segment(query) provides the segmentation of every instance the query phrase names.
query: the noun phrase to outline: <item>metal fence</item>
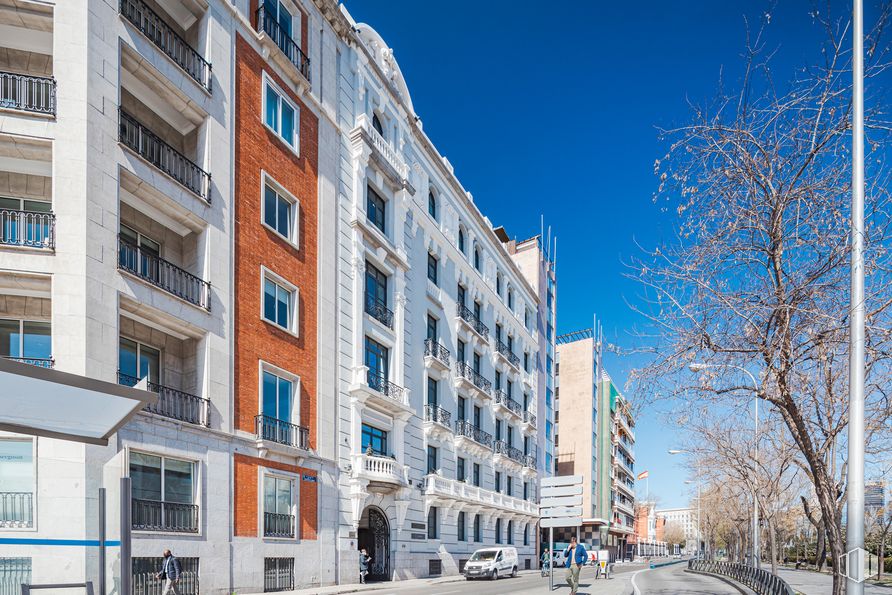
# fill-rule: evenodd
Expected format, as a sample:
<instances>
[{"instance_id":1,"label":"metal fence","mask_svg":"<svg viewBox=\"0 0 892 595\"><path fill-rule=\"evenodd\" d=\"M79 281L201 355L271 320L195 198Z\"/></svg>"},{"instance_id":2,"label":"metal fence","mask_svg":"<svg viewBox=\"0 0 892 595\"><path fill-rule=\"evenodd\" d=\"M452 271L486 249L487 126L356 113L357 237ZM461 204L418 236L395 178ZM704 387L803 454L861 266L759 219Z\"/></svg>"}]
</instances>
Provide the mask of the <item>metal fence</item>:
<instances>
[{"instance_id":1,"label":"metal fence","mask_svg":"<svg viewBox=\"0 0 892 595\"><path fill-rule=\"evenodd\" d=\"M31 584L32 563L31 558L21 558L0 558L0 595L20 595L22 584Z\"/></svg>"},{"instance_id":2,"label":"metal fence","mask_svg":"<svg viewBox=\"0 0 892 595\"><path fill-rule=\"evenodd\" d=\"M180 533L198 533L199 521L199 510L198 505L133 498L132 503L132 528L141 531L154 531Z\"/></svg>"},{"instance_id":3,"label":"metal fence","mask_svg":"<svg viewBox=\"0 0 892 595\"><path fill-rule=\"evenodd\" d=\"M264 558L264 592L268 592L289 591L294 589L294 558Z\"/></svg>"},{"instance_id":4,"label":"metal fence","mask_svg":"<svg viewBox=\"0 0 892 595\"><path fill-rule=\"evenodd\" d=\"M29 492L0 492L0 527L7 527L24 528L33 526L33 493Z\"/></svg>"},{"instance_id":5,"label":"metal fence","mask_svg":"<svg viewBox=\"0 0 892 595\"><path fill-rule=\"evenodd\" d=\"M119 268L127 271L163 290L188 302L210 311L210 283L162 258L145 250L119 236Z\"/></svg>"},{"instance_id":6,"label":"metal fence","mask_svg":"<svg viewBox=\"0 0 892 595\"><path fill-rule=\"evenodd\" d=\"M13 109L48 115L55 115L56 103L56 83L53 78L47 77L31 76L8 72L0 72L0 108Z\"/></svg>"},{"instance_id":7,"label":"metal fence","mask_svg":"<svg viewBox=\"0 0 892 595\"><path fill-rule=\"evenodd\" d=\"M696 560L688 560L688 568L694 571L725 576L750 588L760 595L795 595L795 591L782 579L766 570L758 569L752 566L736 563L716 561Z\"/></svg>"},{"instance_id":8,"label":"metal fence","mask_svg":"<svg viewBox=\"0 0 892 595\"><path fill-rule=\"evenodd\" d=\"M132 595L163 595L164 581L158 577L162 567L163 557L133 557L132 562ZM182 573L177 588L179 595L199 595L199 558L176 558L180 563Z\"/></svg>"},{"instance_id":9,"label":"metal fence","mask_svg":"<svg viewBox=\"0 0 892 595\"><path fill-rule=\"evenodd\" d=\"M55 236L55 214L46 212L39 212L5 209L0 209L0 244L20 246L35 248L53 248Z\"/></svg>"}]
</instances>

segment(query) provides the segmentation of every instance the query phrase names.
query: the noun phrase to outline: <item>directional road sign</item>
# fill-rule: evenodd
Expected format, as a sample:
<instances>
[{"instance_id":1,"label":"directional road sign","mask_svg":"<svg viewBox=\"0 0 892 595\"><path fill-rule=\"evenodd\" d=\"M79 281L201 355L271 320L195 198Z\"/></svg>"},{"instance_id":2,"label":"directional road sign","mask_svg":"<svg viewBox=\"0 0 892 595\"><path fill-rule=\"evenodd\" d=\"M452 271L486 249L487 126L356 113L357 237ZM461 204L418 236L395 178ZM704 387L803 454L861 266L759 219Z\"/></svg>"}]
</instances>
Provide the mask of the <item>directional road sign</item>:
<instances>
[{"instance_id":1,"label":"directional road sign","mask_svg":"<svg viewBox=\"0 0 892 595\"><path fill-rule=\"evenodd\" d=\"M540 522L540 526L543 528L549 528L558 527L562 528L569 527L577 527L582 525L582 517L558 517L556 518L543 518Z\"/></svg>"},{"instance_id":2,"label":"directional road sign","mask_svg":"<svg viewBox=\"0 0 892 595\"><path fill-rule=\"evenodd\" d=\"M575 507L564 507L540 508L540 516L549 518L562 517L567 517L582 516L582 506L577 506Z\"/></svg>"},{"instance_id":3,"label":"directional road sign","mask_svg":"<svg viewBox=\"0 0 892 595\"><path fill-rule=\"evenodd\" d=\"M565 506L582 506L582 495L576 495L574 496L553 497L547 498L542 498L540 501L540 507L544 508L548 507Z\"/></svg>"},{"instance_id":4,"label":"directional road sign","mask_svg":"<svg viewBox=\"0 0 892 595\"><path fill-rule=\"evenodd\" d=\"M582 484L583 478L581 475L574 475L572 476L558 476L543 478L540 482L540 487L544 489L552 487Z\"/></svg>"},{"instance_id":5,"label":"directional road sign","mask_svg":"<svg viewBox=\"0 0 892 595\"><path fill-rule=\"evenodd\" d=\"M570 485L572 486L567 486L543 488L540 491L541 498L582 495L583 489L582 485Z\"/></svg>"}]
</instances>

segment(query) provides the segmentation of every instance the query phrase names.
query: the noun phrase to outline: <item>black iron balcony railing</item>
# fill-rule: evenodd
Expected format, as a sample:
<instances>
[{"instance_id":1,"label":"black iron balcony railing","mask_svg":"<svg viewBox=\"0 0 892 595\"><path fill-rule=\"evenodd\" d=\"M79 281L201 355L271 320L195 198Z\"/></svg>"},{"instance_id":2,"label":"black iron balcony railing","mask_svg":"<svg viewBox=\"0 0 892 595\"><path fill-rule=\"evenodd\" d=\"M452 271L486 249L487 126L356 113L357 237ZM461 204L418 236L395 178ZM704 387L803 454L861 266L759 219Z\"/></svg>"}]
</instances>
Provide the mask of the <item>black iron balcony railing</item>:
<instances>
[{"instance_id":1,"label":"black iron balcony railing","mask_svg":"<svg viewBox=\"0 0 892 595\"><path fill-rule=\"evenodd\" d=\"M456 361L456 371L459 376L468 380L475 386L482 391L488 394L491 392L492 383L477 372L467 363Z\"/></svg>"},{"instance_id":2,"label":"black iron balcony railing","mask_svg":"<svg viewBox=\"0 0 892 595\"><path fill-rule=\"evenodd\" d=\"M264 33L278 46L288 59L303 76L308 81L310 80L309 59L297 44L279 24L275 16L262 4L257 11L257 31Z\"/></svg>"},{"instance_id":3,"label":"black iron balcony railing","mask_svg":"<svg viewBox=\"0 0 892 595\"><path fill-rule=\"evenodd\" d=\"M33 493L29 492L0 492L0 527L7 528L11 527L16 528L33 527Z\"/></svg>"},{"instance_id":4,"label":"black iron balcony railing","mask_svg":"<svg viewBox=\"0 0 892 595\"><path fill-rule=\"evenodd\" d=\"M7 209L0 209L0 244L37 248L54 248L55 230L55 214L47 212L26 211Z\"/></svg>"},{"instance_id":5,"label":"black iron balcony railing","mask_svg":"<svg viewBox=\"0 0 892 595\"><path fill-rule=\"evenodd\" d=\"M0 108L19 110L40 114L55 115L56 107L56 82L54 78L33 76L7 72L0 72Z\"/></svg>"},{"instance_id":6,"label":"black iron balcony railing","mask_svg":"<svg viewBox=\"0 0 892 595\"><path fill-rule=\"evenodd\" d=\"M389 381L384 374L374 372L370 370L367 375L367 383L370 388L400 402L405 402L405 390L404 388Z\"/></svg>"},{"instance_id":7,"label":"black iron balcony railing","mask_svg":"<svg viewBox=\"0 0 892 595\"><path fill-rule=\"evenodd\" d=\"M427 338L424 343L425 348L424 353L425 356L430 356L438 360L448 366L450 362L450 351L444 346L434 339Z\"/></svg>"},{"instance_id":8,"label":"black iron balcony railing","mask_svg":"<svg viewBox=\"0 0 892 595\"><path fill-rule=\"evenodd\" d=\"M509 346L500 340L496 340L496 348L498 353L507 359L508 362L516 368L520 368L520 361L519 357L515 354L513 352Z\"/></svg>"},{"instance_id":9,"label":"black iron balcony railing","mask_svg":"<svg viewBox=\"0 0 892 595\"><path fill-rule=\"evenodd\" d=\"M148 381L148 390L158 394L157 404L144 406L145 411L173 419L207 427L209 423L209 400L201 397ZM140 382L139 378L119 372L119 384L127 386L133 386Z\"/></svg>"},{"instance_id":10,"label":"black iron balcony railing","mask_svg":"<svg viewBox=\"0 0 892 595\"><path fill-rule=\"evenodd\" d=\"M503 440L496 440L493 445L494 454L502 455L518 463L523 464L524 460L523 452L519 449L510 445Z\"/></svg>"},{"instance_id":11,"label":"black iron balcony railing","mask_svg":"<svg viewBox=\"0 0 892 595\"><path fill-rule=\"evenodd\" d=\"M54 358L15 357L7 356L1 356L5 359L18 362L45 368L54 368Z\"/></svg>"},{"instance_id":12,"label":"black iron balcony railing","mask_svg":"<svg viewBox=\"0 0 892 595\"><path fill-rule=\"evenodd\" d=\"M795 591L782 579L767 570L759 569L753 566L729 562L711 561L690 559L688 563L688 569L697 572L721 575L748 586L756 592L765 595L794 595Z\"/></svg>"},{"instance_id":13,"label":"black iron balcony railing","mask_svg":"<svg viewBox=\"0 0 892 595\"><path fill-rule=\"evenodd\" d=\"M451 413L445 409L439 406L431 404L426 404L424 408L425 421L438 423L451 429Z\"/></svg>"},{"instance_id":14,"label":"black iron balcony railing","mask_svg":"<svg viewBox=\"0 0 892 595\"><path fill-rule=\"evenodd\" d=\"M293 538L295 535L295 515L264 512L264 537Z\"/></svg>"},{"instance_id":15,"label":"black iron balcony railing","mask_svg":"<svg viewBox=\"0 0 892 595\"><path fill-rule=\"evenodd\" d=\"M389 328L393 329L393 323L394 313L387 307L387 303L367 293L365 301L365 312Z\"/></svg>"},{"instance_id":16,"label":"black iron balcony railing","mask_svg":"<svg viewBox=\"0 0 892 595\"><path fill-rule=\"evenodd\" d=\"M534 455L528 455L523 455L523 465L528 468L533 469L537 469L537 457Z\"/></svg>"},{"instance_id":17,"label":"black iron balcony railing","mask_svg":"<svg viewBox=\"0 0 892 595\"><path fill-rule=\"evenodd\" d=\"M182 533L198 533L199 521L199 507L193 504L177 503L157 500L141 499L134 498L131 503L132 529L143 531L173 532Z\"/></svg>"},{"instance_id":18,"label":"black iron balcony railing","mask_svg":"<svg viewBox=\"0 0 892 595\"><path fill-rule=\"evenodd\" d=\"M469 438L482 445L491 448L493 443L492 440L492 435L473 425L470 421L464 420L457 420L455 424L455 431L456 435Z\"/></svg>"},{"instance_id":19,"label":"black iron balcony railing","mask_svg":"<svg viewBox=\"0 0 892 595\"><path fill-rule=\"evenodd\" d=\"M189 190L210 203L210 175L195 163L167 143L132 116L126 113L123 109L119 109L119 141L153 165Z\"/></svg>"},{"instance_id":20,"label":"black iron balcony railing","mask_svg":"<svg viewBox=\"0 0 892 595\"><path fill-rule=\"evenodd\" d=\"M523 422L529 424L533 428L537 427L537 416L528 410L523 412Z\"/></svg>"},{"instance_id":21,"label":"black iron balcony railing","mask_svg":"<svg viewBox=\"0 0 892 595\"><path fill-rule=\"evenodd\" d=\"M489 328L481 322L478 316L469 308L463 304L459 304L457 305L459 317L466 321L479 335L486 339L488 338Z\"/></svg>"},{"instance_id":22,"label":"black iron balcony railing","mask_svg":"<svg viewBox=\"0 0 892 595\"><path fill-rule=\"evenodd\" d=\"M307 450L309 441L309 432L308 428L261 414L255 417L255 431L258 439L267 440L273 442Z\"/></svg>"},{"instance_id":23,"label":"black iron balcony railing","mask_svg":"<svg viewBox=\"0 0 892 595\"><path fill-rule=\"evenodd\" d=\"M192 78L210 92L211 88L211 65L177 33L155 12L141 0L120 0L119 9L121 15L132 24L158 48L171 59Z\"/></svg>"},{"instance_id":24,"label":"black iron balcony railing","mask_svg":"<svg viewBox=\"0 0 892 595\"><path fill-rule=\"evenodd\" d=\"M497 405L501 405L520 417L522 409L520 403L509 397L507 393L501 389L497 389L494 393L494 400Z\"/></svg>"},{"instance_id":25,"label":"black iron balcony railing","mask_svg":"<svg viewBox=\"0 0 892 595\"><path fill-rule=\"evenodd\" d=\"M179 298L210 311L210 283L159 257L142 249L119 236L119 268L126 271Z\"/></svg>"}]
</instances>

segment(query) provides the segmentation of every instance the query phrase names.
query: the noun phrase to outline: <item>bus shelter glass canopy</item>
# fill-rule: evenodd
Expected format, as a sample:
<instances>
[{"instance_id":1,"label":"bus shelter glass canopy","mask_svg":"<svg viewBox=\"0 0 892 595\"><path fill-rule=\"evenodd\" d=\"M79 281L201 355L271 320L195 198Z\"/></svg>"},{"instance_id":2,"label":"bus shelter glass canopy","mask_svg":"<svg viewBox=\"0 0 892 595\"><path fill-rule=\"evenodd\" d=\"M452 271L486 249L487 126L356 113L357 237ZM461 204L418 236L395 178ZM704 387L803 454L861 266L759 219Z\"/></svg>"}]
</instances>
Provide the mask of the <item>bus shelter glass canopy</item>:
<instances>
[{"instance_id":1,"label":"bus shelter glass canopy","mask_svg":"<svg viewBox=\"0 0 892 595\"><path fill-rule=\"evenodd\" d=\"M105 445L110 437L143 407L156 401L158 396L144 389L145 380L135 387L128 387L64 372L0 358L0 430L93 444Z\"/></svg>"}]
</instances>

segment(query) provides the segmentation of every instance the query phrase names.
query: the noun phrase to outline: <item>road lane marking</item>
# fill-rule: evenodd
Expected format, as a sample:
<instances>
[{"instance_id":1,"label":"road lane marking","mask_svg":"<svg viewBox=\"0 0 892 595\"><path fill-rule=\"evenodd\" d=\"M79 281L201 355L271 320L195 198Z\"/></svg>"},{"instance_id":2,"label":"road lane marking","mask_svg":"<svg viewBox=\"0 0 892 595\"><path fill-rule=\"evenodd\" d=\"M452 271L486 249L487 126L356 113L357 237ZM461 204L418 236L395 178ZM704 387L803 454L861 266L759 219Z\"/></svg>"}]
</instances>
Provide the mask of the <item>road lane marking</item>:
<instances>
[{"instance_id":1,"label":"road lane marking","mask_svg":"<svg viewBox=\"0 0 892 595\"><path fill-rule=\"evenodd\" d=\"M633 573L631 579L631 584L633 588L634 595L641 595L641 592L635 581L636 578L639 573L645 572L650 570L650 568L644 568Z\"/></svg>"}]
</instances>

